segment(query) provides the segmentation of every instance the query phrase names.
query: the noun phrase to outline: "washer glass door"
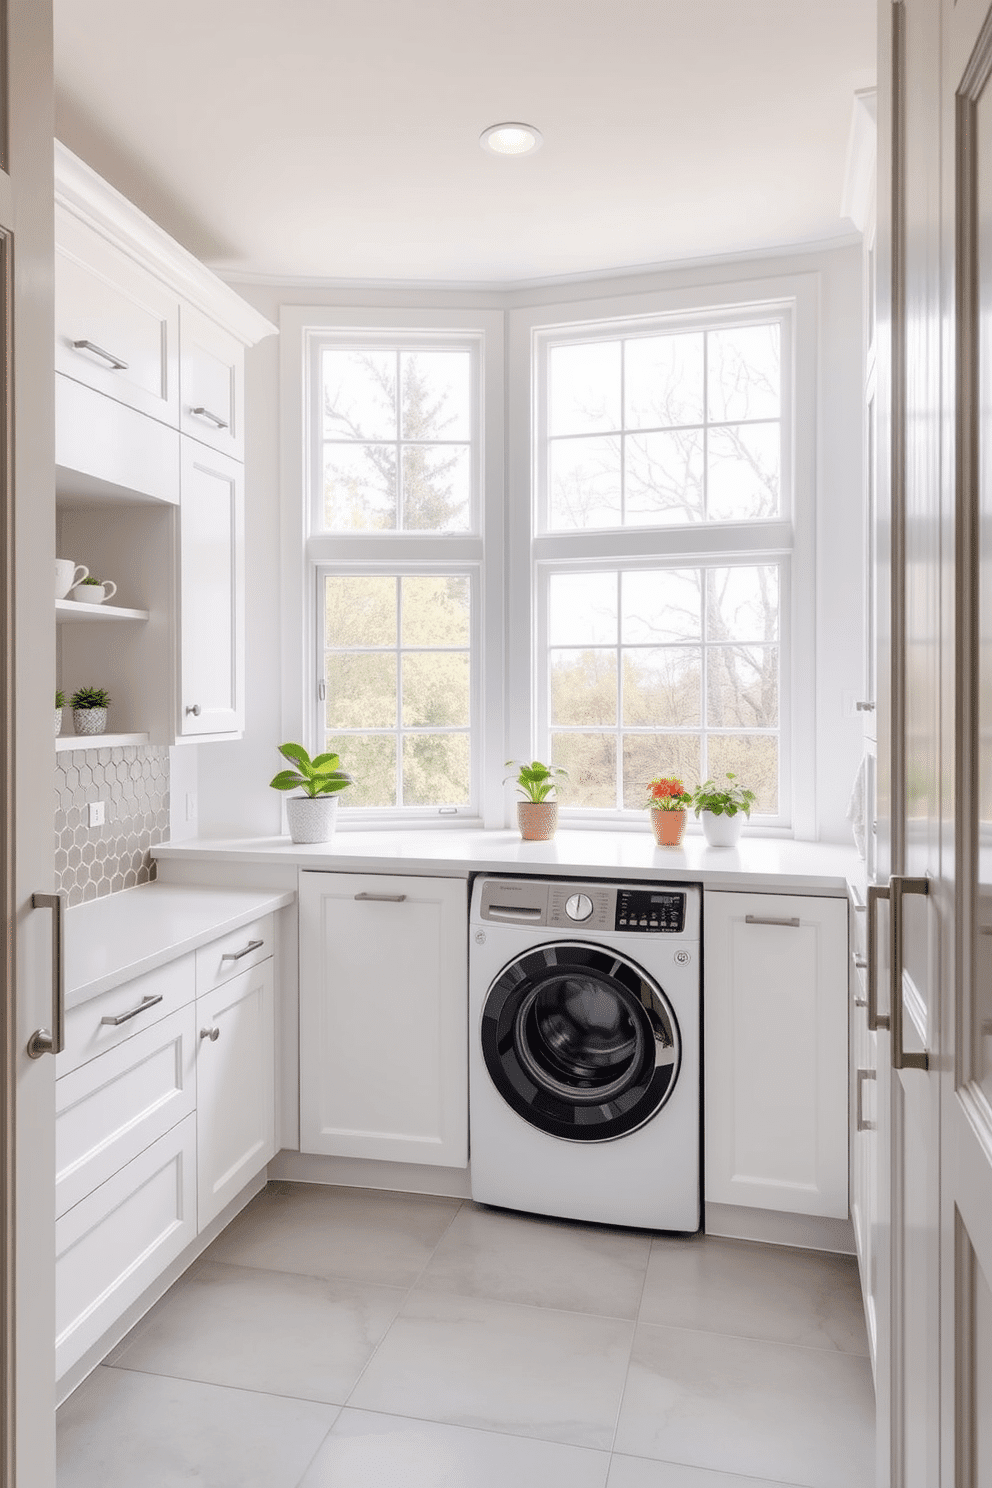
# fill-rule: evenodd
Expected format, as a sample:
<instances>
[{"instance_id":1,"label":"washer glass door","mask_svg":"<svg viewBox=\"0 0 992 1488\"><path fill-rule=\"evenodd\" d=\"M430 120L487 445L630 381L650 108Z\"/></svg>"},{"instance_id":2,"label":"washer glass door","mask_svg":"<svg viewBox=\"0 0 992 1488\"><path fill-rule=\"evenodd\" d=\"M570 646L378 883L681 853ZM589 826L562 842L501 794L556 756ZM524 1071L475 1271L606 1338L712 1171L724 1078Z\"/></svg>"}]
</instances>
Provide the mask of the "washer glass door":
<instances>
[{"instance_id":1,"label":"washer glass door","mask_svg":"<svg viewBox=\"0 0 992 1488\"><path fill-rule=\"evenodd\" d=\"M630 1133L650 1120L670 1097L677 1080L682 1050L674 1011L661 989L641 968L618 953L576 942L545 944L515 958L499 973L487 996L482 1017L482 1050L491 1078L508 1104L529 1123L552 1135L571 1141L607 1141Z\"/></svg>"}]
</instances>

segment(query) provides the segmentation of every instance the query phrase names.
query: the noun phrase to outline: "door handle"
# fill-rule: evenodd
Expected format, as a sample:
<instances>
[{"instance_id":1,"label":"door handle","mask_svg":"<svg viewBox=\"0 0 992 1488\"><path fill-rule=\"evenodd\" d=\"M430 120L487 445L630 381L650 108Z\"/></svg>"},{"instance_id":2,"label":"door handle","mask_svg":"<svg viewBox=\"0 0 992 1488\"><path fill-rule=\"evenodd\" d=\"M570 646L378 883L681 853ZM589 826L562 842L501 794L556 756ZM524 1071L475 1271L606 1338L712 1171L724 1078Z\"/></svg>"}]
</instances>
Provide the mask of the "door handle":
<instances>
[{"instance_id":1,"label":"door handle","mask_svg":"<svg viewBox=\"0 0 992 1488\"><path fill-rule=\"evenodd\" d=\"M889 899L889 886L870 885L867 890L866 939L867 981L867 1024L869 1031L876 1032L880 1029L888 1029L890 1025L889 1015L878 1014L877 957L877 905L879 901Z\"/></svg>"},{"instance_id":2,"label":"door handle","mask_svg":"<svg viewBox=\"0 0 992 1488\"><path fill-rule=\"evenodd\" d=\"M164 994L148 994L142 998L141 1002L132 1008L118 1015L106 1015L101 1018L101 1024L117 1027L130 1020L163 1001Z\"/></svg>"},{"instance_id":3,"label":"door handle","mask_svg":"<svg viewBox=\"0 0 992 1488\"><path fill-rule=\"evenodd\" d=\"M74 349L88 351L107 362L113 370L128 370L129 364L111 352L107 351L89 339L73 340L72 345Z\"/></svg>"},{"instance_id":4,"label":"door handle","mask_svg":"<svg viewBox=\"0 0 992 1488\"><path fill-rule=\"evenodd\" d=\"M64 956L64 943L66 896L64 892L53 893L35 893L32 897L32 908L47 908L53 911L52 938L52 999L51 1030L44 1028L36 1030L31 1036L27 1045L27 1051L30 1057L36 1059L47 1053L56 1055L64 1049L65 969Z\"/></svg>"},{"instance_id":5,"label":"door handle","mask_svg":"<svg viewBox=\"0 0 992 1488\"><path fill-rule=\"evenodd\" d=\"M858 1133L876 1129L876 1122L865 1119L863 1113L863 1088L865 1080L876 1080L876 1071L872 1069L858 1068L856 1074L857 1078L856 1093L856 1129Z\"/></svg>"},{"instance_id":6,"label":"door handle","mask_svg":"<svg viewBox=\"0 0 992 1488\"><path fill-rule=\"evenodd\" d=\"M354 894L355 901L397 902L396 903L405 901L407 897L406 893L400 894L373 893L364 891Z\"/></svg>"},{"instance_id":7,"label":"door handle","mask_svg":"<svg viewBox=\"0 0 992 1488\"><path fill-rule=\"evenodd\" d=\"M890 977L892 1048L892 1069L929 1069L928 1052L907 1052L903 1046L903 995L902 991L903 969L903 899L906 894L929 895L929 880L924 877L893 875L890 879L891 912L890 917Z\"/></svg>"},{"instance_id":8,"label":"door handle","mask_svg":"<svg viewBox=\"0 0 992 1488\"><path fill-rule=\"evenodd\" d=\"M221 960L230 959L236 961L257 950L263 947L265 943L263 938L249 941L245 947L239 951L222 953Z\"/></svg>"},{"instance_id":9,"label":"door handle","mask_svg":"<svg viewBox=\"0 0 992 1488\"><path fill-rule=\"evenodd\" d=\"M801 922L800 917L768 917L745 914L745 923L751 925L776 926L790 928L800 928Z\"/></svg>"}]
</instances>

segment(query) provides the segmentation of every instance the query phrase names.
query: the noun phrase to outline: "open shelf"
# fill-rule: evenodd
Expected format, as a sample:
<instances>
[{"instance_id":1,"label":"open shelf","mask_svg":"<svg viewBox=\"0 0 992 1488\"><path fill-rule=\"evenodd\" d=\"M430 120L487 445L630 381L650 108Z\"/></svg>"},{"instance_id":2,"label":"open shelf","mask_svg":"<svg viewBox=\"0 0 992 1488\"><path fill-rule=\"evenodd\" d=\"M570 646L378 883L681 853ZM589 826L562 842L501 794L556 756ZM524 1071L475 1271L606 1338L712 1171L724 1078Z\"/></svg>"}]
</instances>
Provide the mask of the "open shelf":
<instances>
[{"instance_id":1,"label":"open shelf","mask_svg":"<svg viewBox=\"0 0 992 1488\"><path fill-rule=\"evenodd\" d=\"M149 617L148 610L114 606L105 603L97 604L62 599L55 601L56 619L59 623L79 621L83 622L112 623L116 621L147 621Z\"/></svg>"},{"instance_id":2,"label":"open shelf","mask_svg":"<svg viewBox=\"0 0 992 1488\"><path fill-rule=\"evenodd\" d=\"M105 733L97 735L61 735L55 738L56 753L73 751L148 744L149 733L121 733L117 734Z\"/></svg>"}]
</instances>

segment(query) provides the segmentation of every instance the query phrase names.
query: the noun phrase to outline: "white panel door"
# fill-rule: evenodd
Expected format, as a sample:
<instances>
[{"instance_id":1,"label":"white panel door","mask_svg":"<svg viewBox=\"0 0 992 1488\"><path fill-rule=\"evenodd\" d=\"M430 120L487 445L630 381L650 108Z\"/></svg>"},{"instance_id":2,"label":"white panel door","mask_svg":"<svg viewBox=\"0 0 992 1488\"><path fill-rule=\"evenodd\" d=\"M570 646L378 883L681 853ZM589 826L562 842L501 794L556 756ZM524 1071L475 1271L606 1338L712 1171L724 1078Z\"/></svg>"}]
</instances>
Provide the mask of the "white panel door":
<instances>
[{"instance_id":1,"label":"white panel door","mask_svg":"<svg viewBox=\"0 0 992 1488\"><path fill-rule=\"evenodd\" d=\"M790 896L709 892L704 895L705 1198L711 1202L846 1219L848 1214L847 900Z\"/></svg>"},{"instance_id":2,"label":"white panel door","mask_svg":"<svg viewBox=\"0 0 992 1488\"><path fill-rule=\"evenodd\" d=\"M201 1231L275 1154L274 1051L274 995L273 962L271 958L196 999L197 1044L197 1161L198 1227Z\"/></svg>"},{"instance_id":3,"label":"white panel door","mask_svg":"<svg viewBox=\"0 0 992 1488\"><path fill-rule=\"evenodd\" d=\"M180 609L181 657L178 733L185 737L240 734L244 725L244 498L242 465L185 437L182 442L180 523L181 605Z\"/></svg>"},{"instance_id":4,"label":"white panel door","mask_svg":"<svg viewBox=\"0 0 992 1488\"><path fill-rule=\"evenodd\" d=\"M184 304L180 311L180 421L182 432L238 459L244 457L243 407L244 345L195 308Z\"/></svg>"},{"instance_id":5,"label":"white panel door","mask_svg":"<svg viewBox=\"0 0 992 1488\"><path fill-rule=\"evenodd\" d=\"M419 877L302 872L300 876L300 1005L301 1151L462 1167L468 1160L467 991L467 882Z\"/></svg>"}]
</instances>

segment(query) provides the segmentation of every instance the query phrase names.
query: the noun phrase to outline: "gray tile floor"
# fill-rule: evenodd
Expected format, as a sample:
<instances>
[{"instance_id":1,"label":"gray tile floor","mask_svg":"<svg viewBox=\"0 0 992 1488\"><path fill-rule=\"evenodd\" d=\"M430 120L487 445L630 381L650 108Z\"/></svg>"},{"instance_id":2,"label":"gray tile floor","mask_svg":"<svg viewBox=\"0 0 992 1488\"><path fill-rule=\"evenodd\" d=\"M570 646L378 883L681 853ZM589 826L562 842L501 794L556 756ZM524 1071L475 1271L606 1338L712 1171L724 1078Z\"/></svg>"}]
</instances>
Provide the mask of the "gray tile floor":
<instances>
[{"instance_id":1,"label":"gray tile floor","mask_svg":"<svg viewBox=\"0 0 992 1488\"><path fill-rule=\"evenodd\" d=\"M698 1236L689 1240L500 1213L461 1200L275 1183L258 1196L59 1411L59 1488L538 1488L871 1488L874 1441L874 1405L856 1264L845 1258Z\"/></svg>"}]
</instances>

